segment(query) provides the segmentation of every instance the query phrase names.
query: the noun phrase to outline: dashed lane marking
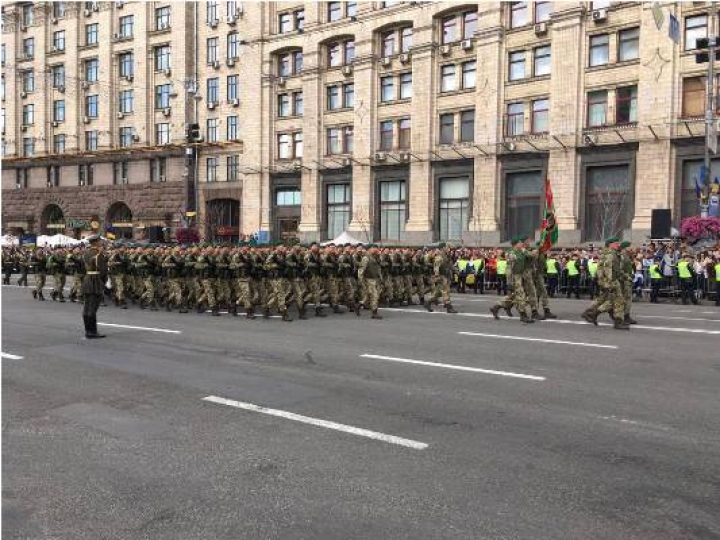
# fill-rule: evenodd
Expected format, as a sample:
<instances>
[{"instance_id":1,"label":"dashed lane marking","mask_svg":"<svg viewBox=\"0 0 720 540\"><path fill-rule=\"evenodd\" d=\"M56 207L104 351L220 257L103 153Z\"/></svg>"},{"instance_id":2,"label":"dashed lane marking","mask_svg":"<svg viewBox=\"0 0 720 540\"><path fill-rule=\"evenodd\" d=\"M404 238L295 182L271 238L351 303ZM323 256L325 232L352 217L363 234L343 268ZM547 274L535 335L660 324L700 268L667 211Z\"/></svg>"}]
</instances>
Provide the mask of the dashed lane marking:
<instances>
[{"instance_id":1,"label":"dashed lane marking","mask_svg":"<svg viewBox=\"0 0 720 540\"><path fill-rule=\"evenodd\" d=\"M0 357L3 358L13 360L22 360L24 357L4 352L0 352Z\"/></svg>"},{"instance_id":2,"label":"dashed lane marking","mask_svg":"<svg viewBox=\"0 0 720 540\"><path fill-rule=\"evenodd\" d=\"M215 396L208 396L202 399L206 401L250 411L295 421L347 433L418 450L422 450L427 448L429 444L413 440L399 437L348 425L306 416L282 410L267 408L259 405L227 399Z\"/></svg>"},{"instance_id":3,"label":"dashed lane marking","mask_svg":"<svg viewBox=\"0 0 720 540\"><path fill-rule=\"evenodd\" d=\"M545 377L519 373L494 370L458 365L418 360L371 354L363 354L359 357L394 362L421 365L431 367L470 372L524 379L540 381L546 381Z\"/></svg>"},{"instance_id":4,"label":"dashed lane marking","mask_svg":"<svg viewBox=\"0 0 720 540\"><path fill-rule=\"evenodd\" d=\"M576 342L560 340L524 337L482 333L460 331L458 335L474 336L503 339L523 341L538 342L554 344L568 345L590 347L598 348L617 349L618 347L614 345L610 345L582 342Z\"/></svg>"},{"instance_id":5,"label":"dashed lane marking","mask_svg":"<svg viewBox=\"0 0 720 540\"><path fill-rule=\"evenodd\" d=\"M161 328L149 327L136 326L119 324L98 322L97 324L103 326L129 329L140 330L155 332L175 334L180 334L183 333L179 330L174 330Z\"/></svg>"}]
</instances>

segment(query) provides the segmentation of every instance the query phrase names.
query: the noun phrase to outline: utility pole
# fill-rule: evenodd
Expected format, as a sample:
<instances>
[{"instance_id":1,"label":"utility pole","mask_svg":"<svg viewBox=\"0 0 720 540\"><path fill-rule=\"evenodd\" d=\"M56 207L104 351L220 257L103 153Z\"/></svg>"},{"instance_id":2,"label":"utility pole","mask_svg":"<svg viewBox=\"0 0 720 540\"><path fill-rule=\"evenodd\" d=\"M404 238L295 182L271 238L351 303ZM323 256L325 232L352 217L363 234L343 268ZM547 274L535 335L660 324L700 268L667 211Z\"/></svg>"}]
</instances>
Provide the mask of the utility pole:
<instances>
[{"instance_id":1,"label":"utility pole","mask_svg":"<svg viewBox=\"0 0 720 540\"><path fill-rule=\"evenodd\" d=\"M715 77L714 63L716 59L716 52L719 42L717 37L701 38L696 41L696 48L700 50L696 55L696 63L708 62L707 73L706 95L705 128L704 169L706 174L699 202L701 217L708 217L708 207L707 202L709 194L710 178L711 154L718 154L718 135L715 117L716 102L714 77Z\"/></svg>"}]
</instances>

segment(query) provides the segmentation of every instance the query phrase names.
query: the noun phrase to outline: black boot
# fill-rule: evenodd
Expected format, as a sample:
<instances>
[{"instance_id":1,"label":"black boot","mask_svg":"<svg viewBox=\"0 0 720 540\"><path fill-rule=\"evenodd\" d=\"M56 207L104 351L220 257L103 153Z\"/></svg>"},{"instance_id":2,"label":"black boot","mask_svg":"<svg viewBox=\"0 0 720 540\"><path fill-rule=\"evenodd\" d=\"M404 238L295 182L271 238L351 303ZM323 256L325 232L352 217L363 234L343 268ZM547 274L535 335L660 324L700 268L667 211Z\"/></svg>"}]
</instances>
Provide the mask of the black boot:
<instances>
[{"instance_id":1,"label":"black boot","mask_svg":"<svg viewBox=\"0 0 720 540\"><path fill-rule=\"evenodd\" d=\"M283 310L281 313L281 320L287 322L292 322L293 320L289 315L287 310Z\"/></svg>"},{"instance_id":2,"label":"black boot","mask_svg":"<svg viewBox=\"0 0 720 540\"><path fill-rule=\"evenodd\" d=\"M449 304L445 304L445 306L447 313L454 314L458 313L458 311L453 307L451 303L447 303Z\"/></svg>"},{"instance_id":3,"label":"black boot","mask_svg":"<svg viewBox=\"0 0 720 540\"><path fill-rule=\"evenodd\" d=\"M624 316L624 323L628 325L632 325L637 324L637 321L634 319L628 314Z\"/></svg>"},{"instance_id":4,"label":"black boot","mask_svg":"<svg viewBox=\"0 0 720 540\"><path fill-rule=\"evenodd\" d=\"M321 306L317 306L315 309L315 313L316 317L325 317L327 316L324 312L322 307Z\"/></svg>"},{"instance_id":5,"label":"black boot","mask_svg":"<svg viewBox=\"0 0 720 540\"><path fill-rule=\"evenodd\" d=\"M345 311L341 310L340 306L336 304L332 305L333 313L339 314L343 314L344 312Z\"/></svg>"},{"instance_id":6,"label":"black boot","mask_svg":"<svg viewBox=\"0 0 720 540\"><path fill-rule=\"evenodd\" d=\"M254 308L252 307L246 309L246 318L249 319L255 319Z\"/></svg>"},{"instance_id":7,"label":"black boot","mask_svg":"<svg viewBox=\"0 0 720 540\"><path fill-rule=\"evenodd\" d=\"M535 320L545 320L545 317L539 313L537 309L533 310L532 311L531 317Z\"/></svg>"},{"instance_id":8,"label":"black boot","mask_svg":"<svg viewBox=\"0 0 720 540\"><path fill-rule=\"evenodd\" d=\"M598 324L597 318L599 314L597 311L592 308L588 308L585 312L582 313L581 317L586 321L597 326Z\"/></svg>"},{"instance_id":9,"label":"black boot","mask_svg":"<svg viewBox=\"0 0 720 540\"><path fill-rule=\"evenodd\" d=\"M529 324L533 323L536 321L532 318L527 316L526 312L521 312L520 315L520 319L522 323Z\"/></svg>"},{"instance_id":10,"label":"black boot","mask_svg":"<svg viewBox=\"0 0 720 540\"><path fill-rule=\"evenodd\" d=\"M107 337L103 334L99 334L97 328L97 321L96 316L92 316L91 319L90 317L91 321L92 329L94 334L94 338L102 338Z\"/></svg>"},{"instance_id":11,"label":"black boot","mask_svg":"<svg viewBox=\"0 0 720 540\"><path fill-rule=\"evenodd\" d=\"M36 299L37 299L37 290L33 290L32 293L33 298Z\"/></svg>"},{"instance_id":12,"label":"black boot","mask_svg":"<svg viewBox=\"0 0 720 540\"><path fill-rule=\"evenodd\" d=\"M547 319L557 319L558 317L550 311L550 308L546 308L548 307L544 308L544 318Z\"/></svg>"},{"instance_id":13,"label":"black boot","mask_svg":"<svg viewBox=\"0 0 720 540\"><path fill-rule=\"evenodd\" d=\"M490 308L490 311L494 318L494 319L499 320L500 320L499 313L499 311L501 307L500 305L495 305Z\"/></svg>"},{"instance_id":14,"label":"black boot","mask_svg":"<svg viewBox=\"0 0 720 540\"><path fill-rule=\"evenodd\" d=\"M299 307L298 312L298 318L302 320L307 320L308 318L307 316L305 307L303 306L304 307Z\"/></svg>"},{"instance_id":15,"label":"black boot","mask_svg":"<svg viewBox=\"0 0 720 540\"><path fill-rule=\"evenodd\" d=\"M377 309L375 310L373 310L372 313L371 318L374 319L382 319L384 318L380 315L379 314Z\"/></svg>"},{"instance_id":16,"label":"black boot","mask_svg":"<svg viewBox=\"0 0 720 540\"><path fill-rule=\"evenodd\" d=\"M430 300L425 303L425 307L429 313L434 311L432 305L432 300Z\"/></svg>"},{"instance_id":17,"label":"black boot","mask_svg":"<svg viewBox=\"0 0 720 540\"><path fill-rule=\"evenodd\" d=\"M43 295L42 291L38 291L38 299L41 301L45 301L44 295Z\"/></svg>"},{"instance_id":18,"label":"black boot","mask_svg":"<svg viewBox=\"0 0 720 540\"><path fill-rule=\"evenodd\" d=\"M220 316L219 308L216 304L211 310L211 315L214 316Z\"/></svg>"},{"instance_id":19,"label":"black boot","mask_svg":"<svg viewBox=\"0 0 720 540\"><path fill-rule=\"evenodd\" d=\"M618 318L614 320L614 323L613 328L616 329L625 330L629 330L630 326L626 323L625 323L623 319Z\"/></svg>"}]
</instances>

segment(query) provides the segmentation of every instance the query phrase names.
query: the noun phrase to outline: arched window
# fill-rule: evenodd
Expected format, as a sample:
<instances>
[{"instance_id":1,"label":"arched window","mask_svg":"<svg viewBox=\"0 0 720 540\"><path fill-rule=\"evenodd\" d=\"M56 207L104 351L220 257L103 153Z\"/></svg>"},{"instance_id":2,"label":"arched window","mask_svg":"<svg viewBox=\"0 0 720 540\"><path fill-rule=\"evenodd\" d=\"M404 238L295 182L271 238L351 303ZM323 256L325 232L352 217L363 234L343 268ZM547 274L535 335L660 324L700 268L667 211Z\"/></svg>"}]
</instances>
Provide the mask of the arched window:
<instances>
[{"instance_id":1,"label":"arched window","mask_svg":"<svg viewBox=\"0 0 720 540\"><path fill-rule=\"evenodd\" d=\"M206 213L207 237L214 241L231 242L237 242L239 238L240 208L238 200L225 198L223 199L215 199L207 202L206 209Z\"/></svg>"},{"instance_id":2,"label":"arched window","mask_svg":"<svg viewBox=\"0 0 720 540\"><path fill-rule=\"evenodd\" d=\"M355 57L355 43L354 38L345 37L331 40L325 45L326 53L326 63L327 67L338 67L352 64Z\"/></svg>"},{"instance_id":3,"label":"arched window","mask_svg":"<svg viewBox=\"0 0 720 540\"><path fill-rule=\"evenodd\" d=\"M124 238L125 239L133 239L133 233L132 212L125 202L118 201L110 206L107 213L106 220L106 232L114 235L116 239Z\"/></svg>"},{"instance_id":4,"label":"arched window","mask_svg":"<svg viewBox=\"0 0 720 540\"><path fill-rule=\"evenodd\" d=\"M44 208L41 218L41 227L43 234L52 235L65 232L65 220L63 210L56 204L49 204Z\"/></svg>"},{"instance_id":5,"label":"arched window","mask_svg":"<svg viewBox=\"0 0 720 540\"><path fill-rule=\"evenodd\" d=\"M276 54L278 72L278 76L283 77L287 77L300 74L303 68L303 51L300 49L295 49L293 50L285 50Z\"/></svg>"}]
</instances>

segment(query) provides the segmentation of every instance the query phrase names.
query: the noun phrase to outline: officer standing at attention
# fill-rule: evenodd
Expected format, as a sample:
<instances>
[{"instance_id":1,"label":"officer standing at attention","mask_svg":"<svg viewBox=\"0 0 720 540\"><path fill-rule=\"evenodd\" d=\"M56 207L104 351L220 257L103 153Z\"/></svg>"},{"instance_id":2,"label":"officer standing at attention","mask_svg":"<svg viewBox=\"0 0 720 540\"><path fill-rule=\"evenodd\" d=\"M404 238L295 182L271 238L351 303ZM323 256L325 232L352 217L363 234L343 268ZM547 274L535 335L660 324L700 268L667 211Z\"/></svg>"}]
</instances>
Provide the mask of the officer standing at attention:
<instances>
[{"instance_id":1,"label":"officer standing at attention","mask_svg":"<svg viewBox=\"0 0 720 540\"><path fill-rule=\"evenodd\" d=\"M655 256L653 262L648 269L651 287L650 300L651 303L659 303L659 295L662 284L663 277L660 271L660 263L663 257Z\"/></svg>"},{"instance_id":2,"label":"officer standing at attention","mask_svg":"<svg viewBox=\"0 0 720 540\"><path fill-rule=\"evenodd\" d=\"M82 292L84 299L83 316L86 339L93 339L106 337L97 331L97 322L96 315L103 297L105 286L108 276L107 259L103 251L102 238L98 235L93 235L88 238L90 246L84 255L84 260L86 271L83 279Z\"/></svg>"}]
</instances>

